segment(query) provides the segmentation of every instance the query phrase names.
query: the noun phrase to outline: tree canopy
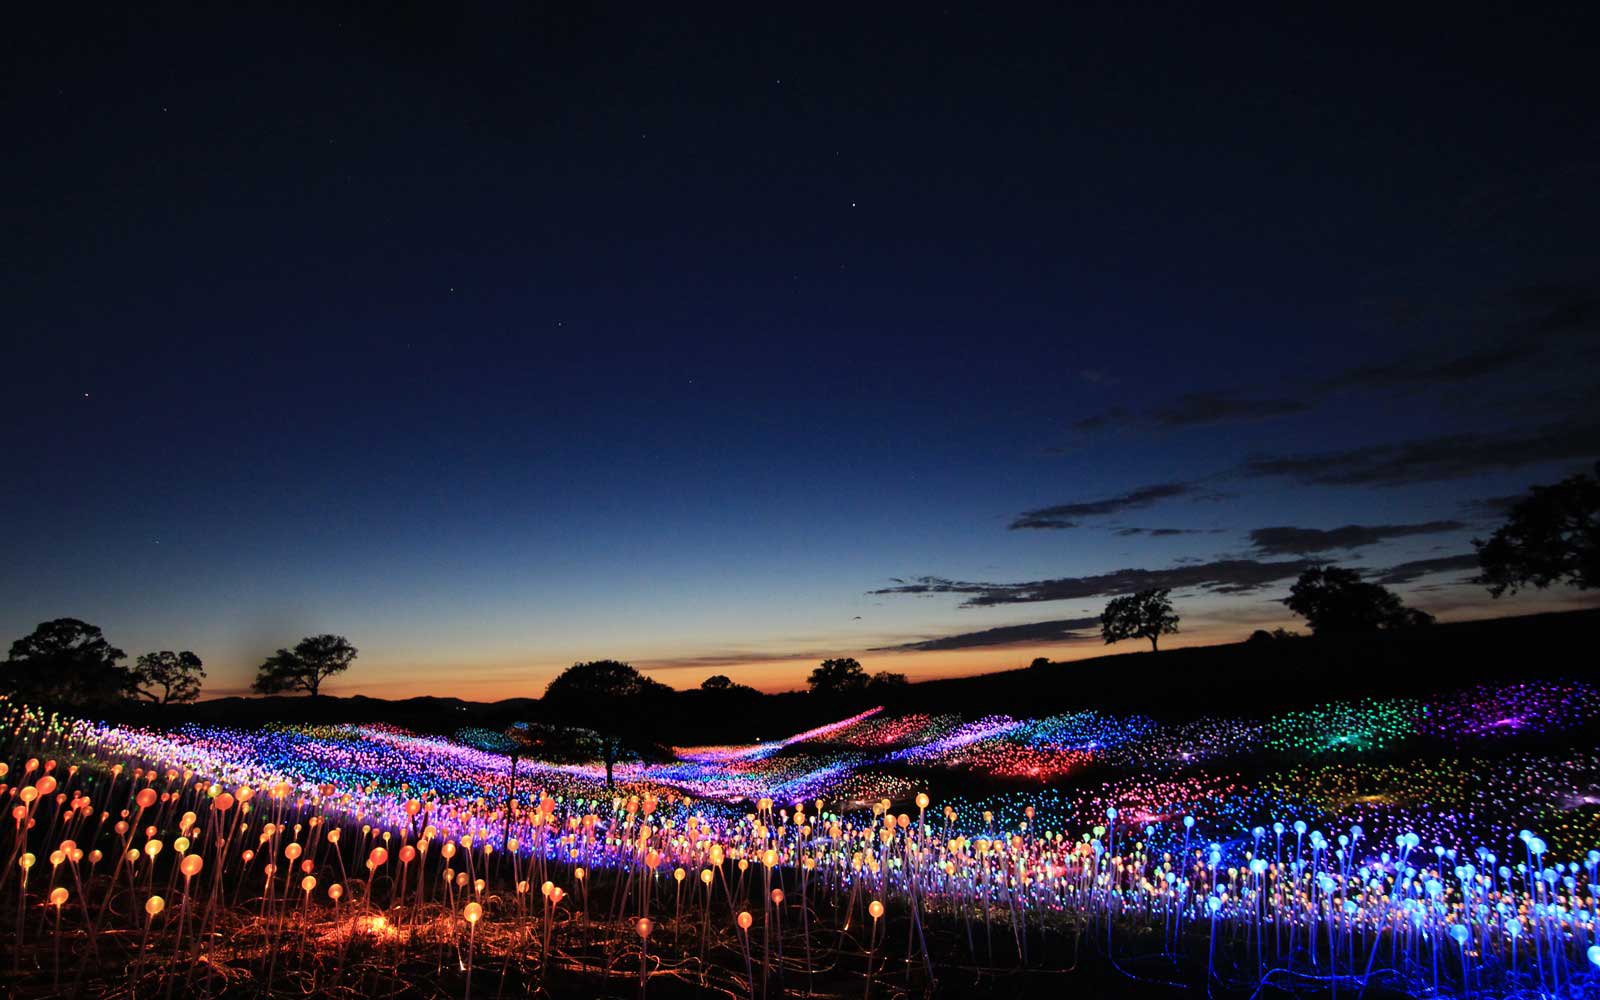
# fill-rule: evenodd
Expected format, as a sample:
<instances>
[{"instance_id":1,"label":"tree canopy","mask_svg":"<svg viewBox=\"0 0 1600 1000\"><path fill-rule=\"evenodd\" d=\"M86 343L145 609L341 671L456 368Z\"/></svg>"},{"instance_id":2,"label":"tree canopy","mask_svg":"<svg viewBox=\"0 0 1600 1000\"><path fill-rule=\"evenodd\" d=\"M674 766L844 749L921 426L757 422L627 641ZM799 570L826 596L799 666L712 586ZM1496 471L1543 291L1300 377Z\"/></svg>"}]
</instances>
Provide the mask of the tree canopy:
<instances>
[{"instance_id":1,"label":"tree canopy","mask_svg":"<svg viewBox=\"0 0 1600 1000\"><path fill-rule=\"evenodd\" d=\"M903 673L886 671L879 671L871 676L866 686L866 691L873 699L885 699L894 697L903 693L909 686L909 681L907 675Z\"/></svg>"},{"instance_id":2,"label":"tree canopy","mask_svg":"<svg viewBox=\"0 0 1600 1000\"><path fill-rule=\"evenodd\" d=\"M1421 610L1406 607L1400 597L1379 584L1363 581L1358 571L1331 565L1307 569L1291 588L1290 596L1281 600L1291 610L1305 618L1313 632L1319 634L1359 633L1408 628L1431 624L1434 618Z\"/></svg>"},{"instance_id":3,"label":"tree canopy","mask_svg":"<svg viewBox=\"0 0 1600 1000\"><path fill-rule=\"evenodd\" d=\"M1102 634L1107 645L1129 638L1143 638L1151 641L1153 651L1157 650L1159 636L1178 632L1179 617L1174 611L1169 597L1170 589L1157 588L1115 598L1108 602L1101 616Z\"/></svg>"},{"instance_id":4,"label":"tree canopy","mask_svg":"<svg viewBox=\"0 0 1600 1000\"><path fill-rule=\"evenodd\" d=\"M1507 521L1486 541L1474 540L1482 573L1475 580L1486 585L1494 598L1530 586L1541 589L1560 582L1585 590L1600 584L1600 463L1594 476L1578 474L1551 486L1536 486L1511 508Z\"/></svg>"},{"instance_id":5,"label":"tree canopy","mask_svg":"<svg viewBox=\"0 0 1600 1000\"><path fill-rule=\"evenodd\" d=\"M626 753L652 754L655 750L658 713L665 696L672 692L671 688L642 674L629 664L614 659L575 663L550 682L543 697L544 704L562 726L591 728L599 738L598 754L605 763L608 789L614 785L614 765Z\"/></svg>"},{"instance_id":6,"label":"tree canopy","mask_svg":"<svg viewBox=\"0 0 1600 1000\"><path fill-rule=\"evenodd\" d=\"M291 691L304 691L314 697L318 695L321 684L330 676L347 670L359 652L345 637L329 634L304 637L292 650L281 648L260 665L252 687L258 693L269 694Z\"/></svg>"},{"instance_id":7,"label":"tree canopy","mask_svg":"<svg viewBox=\"0 0 1600 1000\"><path fill-rule=\"evenodd\" d=\"M700 691L717 698L734 698L745 699L761 695L759 691L753 687L735 682L724 675L714 675L705 679L700 686Z\"/></svg>"},{"instance_id":8,"label":"tree canopy","mask_svg":"<svg viewBox=\"0 0 1600 1000\"><path fill-rule=\"evenodd\" d=\"M4 686L21 700L38 704L57 704L85 707L101 706L117 702L132 691L133 676L121 662L127 654L109 644L98 627L74 618L59 618L39 624L32 633L13 642L3 669Z\"/></svg>"},{"instance_id":9,"label":"tree canopy","mask_svg":"<svg viewBox=\"0 0 1600 1000\"><path fill-rule=\"evenodd\" d=\"M197 699L205 673L201 659L193 652L185 650L180 652L164 651L147 653L140 656L133 671L133 686L137 695L158 704L193 702Z\"/></svg>"},{"instance_id":10,"label":"tree canopy","mask_svg":"<svg viewBox=\"0 0 1600 1000\"><path fill-rule=\"evenodd\" d=\"M812 693L838 696L865 693L869 684L869 677L860 663L853 658L833 658L824 660L809 674L807 682Z\"/></svg>"}]
</instances>

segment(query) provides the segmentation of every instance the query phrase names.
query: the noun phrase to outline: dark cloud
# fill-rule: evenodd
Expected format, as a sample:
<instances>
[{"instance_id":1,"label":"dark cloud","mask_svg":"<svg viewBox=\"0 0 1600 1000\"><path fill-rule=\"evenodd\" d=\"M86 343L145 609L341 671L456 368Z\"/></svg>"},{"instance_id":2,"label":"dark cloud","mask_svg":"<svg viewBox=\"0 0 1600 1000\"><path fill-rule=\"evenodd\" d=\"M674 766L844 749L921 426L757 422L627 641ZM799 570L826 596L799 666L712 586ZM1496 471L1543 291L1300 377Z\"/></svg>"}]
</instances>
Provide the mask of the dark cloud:
<instances>
[{"instance_id":1,"label":"dark cloud","mask_svg":"<svg viewBox=\"0 0 1600 1000\"><path fill-rule=\"evenodd\" d=\"M1507 516L1514 505L1527 497L1525 493L1465 500L1461 504L1462 510L1470 516L1497 519Z\"/></svg>"},{"instance_id":2,"label":"dark cloud","mask_svg":"<svg viewBox=\"0 0 1600 1000\"><path fill-rule=\"evenodd\" d=\"M1255 420L1293 414L1307 410L1310 404L1303 399L1253 399L1222 393L1189 393L1179 397L1176 402L1153 411L1149 416L1157 425L1165 427L1185 427L1229 421Z\"/></svg>"},{"instance_id":3,"label":"dark cloud","mask_svg":"<svg viewBox=\"0 0 1600 1000\"><path fill-rule=\"evenodd\" d=\"M1249 476L1290 478L1304 484L1390 486L1459 478L1546 462L1590 459L1600 454L1600 423L1565 422L1520 432L1501 434L1461 433L1344 450L1258 458L1247 461L1240 471Z\"/></svg>"},{"instance_id":4,"label":"dark cloud","mask_svg":"<svg viewBox=\"0 0 1600 1000\"><path fill-rule=\"evenodd\" d=\"M1467 570L1476 570L1479 566L1478 557L1474 552L1458 555L1411 561L1392 566L1386 570L1377 578L1377 582L1388 585L1396 585L1409 583L1426 576L1443 572Z\"/></svg>"},{"instance_id":5,"label":"dark cloud","mask_svg":"<svg viewBox=\"0 0 1600 1000\"><path fill-rule=\"evenodd\" d=\"M1529 334L1538 337L1592 334L1600 333L1600 292L1593 288L1576 285L1552 284L1526 287L1515 291L1512 297L1535 314L1525 327Z\"/></svg>"},{"instance_id":6,"label":"dark cloud","mask_svg":"<svg viewBox=\"0 0 1600 1000\"><path fill-rule=\"evenodd\" d=\"M1130 416L1129 410L1119 407L1114 407L1104 413L1095 415L1075 421L1071 426L1076 430L1085 432L1098 430L1115 423L1126 421Z\"/></svg>"},{"instance_id":7,"label":"dark cloud","mask_svg":"<svg viewBox=\"0 0 1600 1000\"><path fill-rule=\"evenodd\" d=\"M1113 425L1149 425L1162 428L1180 428L1224 422L1264 419L1301 412L1311 407L1306 400L1283 398L1271 399L1252 398L1227 392L1200 392L1181 395L1173 402L1142 413L1136 413L1122 407L1114 407L1107 411L1078 420L1071 425L1076 430L1084 432L1096 431Z\"/></svg>"},{"instance_id":8,"label":"dark cloud","mask_svg":"<svg viewBox=\"0 0 1600 1000\"><path fill-rule=\"evenodd\" d=\"M964 608L1112 596L1149 588L1198 589L1221 594L1244 594L1287 579L1294 578L1315 564L1308 559L1266 562L1250 559L1231 559L1181 565L1166 570L1124 569L1097 575L1015 583L970 582L931 577L892 581L896 585L869 593L912 595L952 594L965 595Z\"/></svg>"},{"instance_id":9,"label":"dark cloud","mask_svg":"<svg viewBox=\"0 0 1600 1000\"><path fill-rule=\"evenodd\" d=\"M1338 549L1349 550L1368 546L1387 539L1455 531L1465 527L1464 523L1453 520L1438 520L1411 524L1365 525L1351 524L1332 529L1321 529L1286 526L1265 527L1252 530L1248 535L1256 550L1263 555L1291 555L1315 553Z\"/></svg>"},{"instance_id":10,"label":"dark cloud","mask_svg":"<svg viewBox=\"0 0 1600 1000\"><path fill-rule=\"evenodd\" d=\"M1321 388L1328 390L1356 388L1389 388L1445 384L1473 379L1492 374L1527 361L1542 351L1542 345L1535 340L1523 338L1444 360L1412 359L1362 366L1348 370L1322 383Z\"/></svg>"},{"instance_id":11,"label":"dark cloud","mask_svg":"<svg viewBox=\"0 0 1600 1000\"><path fill-rule=\"evenodd\" d=\"M1024 512L1009 525L1010 529L1063 529L1075 527L1077 518L1112 514L1125 510L1145 507L1162 500L1195 492L1193 485L1181 483L1166 483L1148 486L1106 499L1058 505Z\"/></svg>"},{"instance_id":12,"label":"dark cloud","mask_svg":"<svg viewBox=\"0 0 1600 1000\"><path fill-rule=\"evenodd\" d=\"M1453 325L1465 324L1480 327L1479 343L1461 354L1422 355L1352 368L1321 383L1319 389L1426 387L1475 380L1526 364L1552 348L1555 340L1575 334L1600 332L1600 291L1581 285L1552 284L1519 288L1476 303L1470 307L1477 316L1464 315L1445 321Z\"/></svg>"},{"instance_id":13,"label":"dark cloud","mask_svg":"<svg viewBox=\"0 0 1600 1000\"><path fill-rule=\"evenodd\" d=\"M1084 632L1099 628L1100 617L1093 617L1059 620L997 627L979 631L961 633L930 639L871 649L868 652L934 651L1009 645L1033 642L1051 642L1074 641L1100 638L1098 632Z\"/></svg>"},{"instance_id":14,"label":"dark cloud","mask_svg":"<svg viewBox=\"0 0 1600 1000\"><path fill-rule=\"evenodd\" d=\"M1441 351L1358 366L1306 384L1298 395L1263 398L1244 389L1185 393L1174 401L1136 413L1120 406L1073 423L1075 430L1094 431L1116 424L1176 428L1274 418L1312 410L1331 394L1342 391L1441 387L1489 377L1535 361L1564 339L1600 334L1600 289L1579 283L1527 286L1477 302L1470 308L1489 317L1456 316L1446 322L1476 326L1475 345L1462 352ZM1426 313L1438 313L1438 306L1419 308Z\"/></svg>"},{"instance_id":15,"label":"dark cloud","mask_svg":"<svg viewBox=\"0 0 1600 1000\"><path fill-rule=\"evenodd\" d=\"M1138 527L1124 527L1116 530L1115 534L1119 536L1127 536L1146 535L1152 537L1166 537L1195 534L1214 533L1222 529L1211 529L1207 530L1163 527L1154 528Z\"/></svg>"},{"instance_id":16,"label":"dark cloud","mask_svg":"<svg viewBox=\"0 0 1600 1000\"><path fill-rule=\"evenodd\" d=\"M780 662L801 659L822 659L843 654L837 651L749 652L730 650L694 656L637 661L632 664L643 672L686 670L722 667L771 662Z\"/></svg>"}]
</instances>

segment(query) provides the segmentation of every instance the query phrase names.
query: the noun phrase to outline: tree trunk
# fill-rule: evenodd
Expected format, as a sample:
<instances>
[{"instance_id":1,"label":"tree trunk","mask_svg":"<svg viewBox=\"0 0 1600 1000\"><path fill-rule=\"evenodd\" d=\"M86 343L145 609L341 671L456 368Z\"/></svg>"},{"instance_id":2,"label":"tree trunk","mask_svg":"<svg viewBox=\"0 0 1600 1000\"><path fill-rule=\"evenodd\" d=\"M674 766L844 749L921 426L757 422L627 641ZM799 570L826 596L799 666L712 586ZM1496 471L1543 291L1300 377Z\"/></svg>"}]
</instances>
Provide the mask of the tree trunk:
<instances>
[{"instance_id":1,"label":"tree trunk","mask_svg":"<svg viewBox=\"0 0 1600 1000\"><path fill-rule=\"evenodd\" d=\"M509 828L511 820L512 801L514 797L514 792L518 754L514 751L511 755L511 769L505 808L506 815L502 846L503 850L509 839Z\"/></svg>"},{"instance_id":2,"label":"tree trunk","mask_svg":"<svg viewBox=\"0 0 1600 1000\"><path fill-rule=\"evenodd\" d=\"M1157 636L1152 635L1150 638L1152 645L1152 652L1158 652L1157 640Z\"/></svg>"},{"instance_id":3,"label":"tree trunk","mask_svg":"<svg viewBox=\"0 0 1600 1000\"><path fill-rule=\"evenodd\" d=\"M608 740L605 744L604 756L606 771L606 782L608 792L614 792L613 767L616 755L615 746Z\"/></svg>"}]
</instances>

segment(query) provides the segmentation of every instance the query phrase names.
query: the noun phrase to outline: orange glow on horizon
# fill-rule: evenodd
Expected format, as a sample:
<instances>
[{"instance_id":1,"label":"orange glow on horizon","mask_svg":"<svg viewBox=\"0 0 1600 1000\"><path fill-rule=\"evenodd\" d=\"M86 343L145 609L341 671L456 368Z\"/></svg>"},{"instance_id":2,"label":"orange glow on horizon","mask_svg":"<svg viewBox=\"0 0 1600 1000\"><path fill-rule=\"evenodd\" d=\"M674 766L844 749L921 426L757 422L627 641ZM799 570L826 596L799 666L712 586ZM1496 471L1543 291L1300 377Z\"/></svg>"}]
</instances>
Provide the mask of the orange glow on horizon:
<instances>
[{"instance_id":1,"label":"orange glow on horizon","mask_svg":"<svg viewBox=\"0 0 1600 1000\"><path fill-rule=\"evenodd\" d=\"M883 671L902 673L915 682L1024 668L1040 655L1060 663L1095 657L1149 651L1148 642L1131 640L1108 646L1094 638L1075 641L1034 643L952 650L890 652L850 647L842 642L835 652L770 658L754 652L746 661L733 656L655 660L635 656L631 661L649 676L681 691L694 688L716 673L768 693L803 690L808 673L826 656L851 656L860 661L869 674ZM391 700L430 696L485 702L541 696L546 686L573 659L513 662L505 659L449 664L386 661L373 657L357 661L348 674L335 677L323 686L326 694L336 696L364 695ZM1282 617L1266 614L1256 621L1206 621L1198 615L1177 634L1162 638L1161 650L1240 642L1257 628L1285 627L1305 633L1304 623L1286 613ZM1527 595L1529 599L1498 607L1477 602L1430 608L1442 623L1594 607L1593 597L1576 592ZM250 695L247 684L230 687L219 684L203 689L202 700Z\"/></svg>"}]
</instances>

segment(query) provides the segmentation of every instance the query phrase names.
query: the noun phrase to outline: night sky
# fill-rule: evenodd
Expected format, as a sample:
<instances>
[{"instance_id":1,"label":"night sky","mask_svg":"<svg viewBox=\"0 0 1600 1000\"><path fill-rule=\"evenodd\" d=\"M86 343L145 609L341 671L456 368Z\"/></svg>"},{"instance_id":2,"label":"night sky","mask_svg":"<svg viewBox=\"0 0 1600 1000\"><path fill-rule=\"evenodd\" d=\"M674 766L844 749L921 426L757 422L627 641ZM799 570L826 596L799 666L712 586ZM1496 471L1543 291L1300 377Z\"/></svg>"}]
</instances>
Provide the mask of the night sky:
<instances>
[{"instance_id":1,"label":"night sky","mask_svg":"<svg viewBox=\"0 0 1600 1000\"><path fill-rule=\"evenodd\" d=\"M1119 3L1024 20L971 9L710 14L615 8L554 15L513 5L351 15L123 10L13 13L0 46L4 423L0 423L0 640L62 615L89 619L129 654L190 647L209 665L208 696L241 692L262 656L311 632L340 632L362 652L332 693L528 696L574 659L625 658L680 688L718 671L771 690L798 686L819 657L842 654L916 678L1103 653L1094 619L1111 594L1171 584L1190 644L1298 622L1275 600L1310 559L1361 567L1446 620L1577 605L1576 591L1491 600L1471 575L1471 538L1493 531L1508 496L1590 467L1600 453L1600 163L1590 14L1541 12L1219 17L1205 6L1131 14Z\"/></svg>"}]
</instances>

